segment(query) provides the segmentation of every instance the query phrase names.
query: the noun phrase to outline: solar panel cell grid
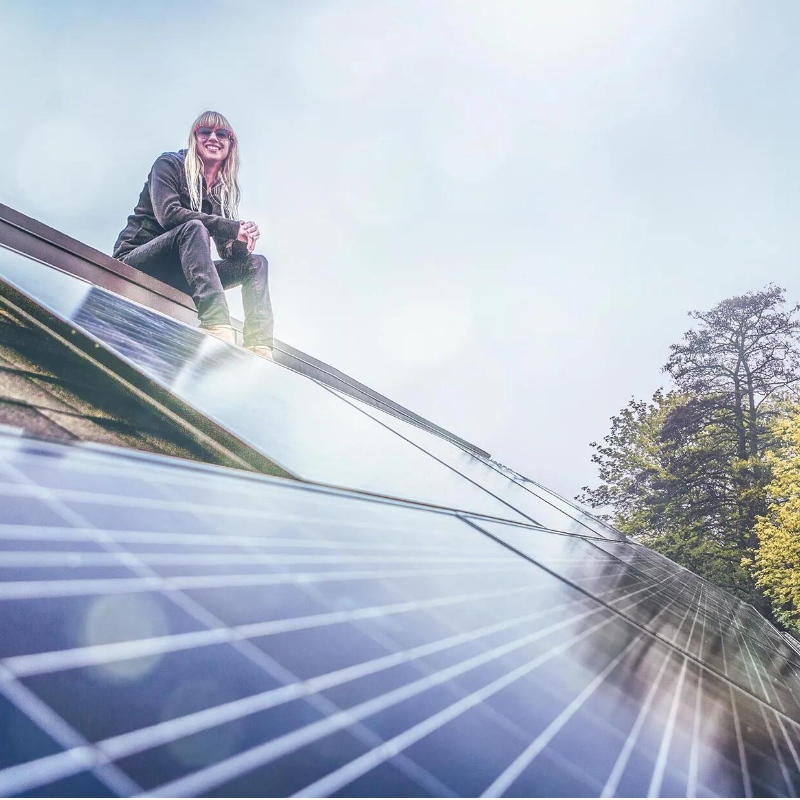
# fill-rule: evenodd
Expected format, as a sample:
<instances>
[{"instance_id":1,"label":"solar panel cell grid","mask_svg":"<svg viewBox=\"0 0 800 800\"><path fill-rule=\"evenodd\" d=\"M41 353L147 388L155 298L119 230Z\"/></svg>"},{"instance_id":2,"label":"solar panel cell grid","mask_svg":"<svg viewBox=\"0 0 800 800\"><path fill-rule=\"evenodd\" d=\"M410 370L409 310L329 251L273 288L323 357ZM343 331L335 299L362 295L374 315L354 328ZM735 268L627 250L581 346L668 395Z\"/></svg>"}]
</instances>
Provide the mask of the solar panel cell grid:
<instances>
[{"instance_id":1,"label":"solar panel cell grid","mask_svg":"<svg viewBox=\"0 0 800 800\"><path fill-rule=\"evenodd\" d=\"M49 597L26 597L0 600L0 653L4 659L38 652L108 644L117 638L149 636L155 632L167 630L178 634L199 629L199 623L169 600L166 595L155 592L127 593L122 592L106 595L78 594L67 596L62 594ZM9 583L0 583L0 588L6 588ZM24 586L29 584L25 581L17 581ZM64 584L70 584L69 579L65 577ZM38 588L33 586L30 594Z\"/></svg>"},{"instance_id":2,"label":"solar panel cell grid","mask_svg":"<svg viewBox=\"0 0 800 800\"><path fill-rule=\"evenodd\" d=\"M663 565L657 582L649 579L637 569L637 555L622 561L601 552L611 548L616 556L626 545L601 545L568 537L536 537L521 528L483 520L480 525L534 560L568 579L660 637L706 663L744 688L795 717L800 718L800 668L788 658L792 652L783 644L783 654L765 647L759 639L750 637L747 628L730 624L731 611L739 606L738 601L710 588L690 573L676 568L670 571Z\"/></svg>"},{"instance_id":3,"label":"solar panel cell grid","mask_svg":"<svg viewBox=\"0 0 800 800\"><path fill-rule=\"evenodd\" d=\"M82 772L63 779L49 783L21 793L19 797L42 797L46 798L61 797L108 797L110 793L109 787L90 772Z\"/></svg>"},{"instance_id":4,"label":"solar panel cell grid","mask_svg":"<svg viewBox=\"0 0 800 800\"><path fill-rule=\"evenodd\" d=\"M63 553L73 558L79 553L82 559L88 554L95 554L102 553L103 549L97 542L89 540L82 540L74 536L69 535L63 539L50 536L46 538L35 538L26 532L18 535L12 524L7 526L0 524L0 563L10 564L19 553L28 558L33 554L45 560L56 558Z\"/></svg>"},{"instance_id":5,"label":"solar panel cell grid","mask_svg":"<svg viewBox=\"0 0 800 800\"><path fill-rule=\"evenodd\" d=\"M754 640L775 651L782 658L800 664L796 655L774 627L763 624L763 619L751 606L732 596L719 591L709 583L686 570L676 569L675 564L664 557L639 545L629 544L621 545L609 542L594 542L595 546L612 554L617 558L633 566L639 571L663 585L668 581L686 593L695 593L697 604L703 605L705 617L718 619L718 629L744 632L750 641Z\"/></svg>"},{"instance_id":6,"label":"solar panel cell grid","mask_svg":"<svg viewBox=\"0 0 800 800\"><path fill-rule=\"evenodd\" d=\"M779 656L739 629L725 640L725 668L738 664L733 653L748 653L742 675L700 663L724 603L711 593L689 613L694 591L677 569L660 596L659 582L585 540L498 524L493 535L508 528L538 553L548 572L474 528L491 522L301 487L295 484L143 458L0 438L0 491L50 511L0 527L0 540L20 545L0 586L0 625L4 625L0 696L26 745L0 764L0 794L85 790L90 793L218 796L280 794L385 795L395 791L416 795L756 793L791 796L797 789L798 712ZM31 555L45 558L54 574L32 575ZM660 604L670 616L668 637L655 610ZM124 492L126 472L137 477L131 496ZM632 612L645 607L652 632ZM129 577L104 572L119 561ZM81 559L88 576L71 572ZM47 467L37 484L37 460Z\"/></svg>"}]
</instances>

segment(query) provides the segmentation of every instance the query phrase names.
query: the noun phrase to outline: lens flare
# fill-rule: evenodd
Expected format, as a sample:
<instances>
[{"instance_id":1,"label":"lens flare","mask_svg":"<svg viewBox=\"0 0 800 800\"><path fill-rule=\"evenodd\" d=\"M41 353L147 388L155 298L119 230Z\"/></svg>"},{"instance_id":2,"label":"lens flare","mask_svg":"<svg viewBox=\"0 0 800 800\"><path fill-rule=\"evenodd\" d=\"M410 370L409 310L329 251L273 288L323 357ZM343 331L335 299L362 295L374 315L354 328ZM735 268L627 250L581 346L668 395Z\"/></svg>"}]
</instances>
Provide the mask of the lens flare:
<instances>
[{"instance_id":1,"label":"lens flare","mask_svg":"<svg viewBox=\"0 0 800 800\"><path fill-rule=\"evenodd\" d=\"M168 625L163 611L156 601L146 595L113 595L94 599L90 604L84 618L82 644L88 647L158 637L168 634ZM139 680L155 668L162 656L157 654L123 661L111 661L95 665L94 670L101 679L120 682Z\"/></svg>"}]
</instances>

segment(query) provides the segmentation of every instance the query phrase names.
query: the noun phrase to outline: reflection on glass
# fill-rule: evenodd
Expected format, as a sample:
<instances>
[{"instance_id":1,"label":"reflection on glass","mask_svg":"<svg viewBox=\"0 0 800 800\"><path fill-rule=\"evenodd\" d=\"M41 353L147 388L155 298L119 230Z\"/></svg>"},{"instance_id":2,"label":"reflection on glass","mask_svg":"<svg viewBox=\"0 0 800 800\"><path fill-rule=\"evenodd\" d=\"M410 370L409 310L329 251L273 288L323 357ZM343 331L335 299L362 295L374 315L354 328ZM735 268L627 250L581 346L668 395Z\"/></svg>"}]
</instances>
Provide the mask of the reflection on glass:
<instances>
[{"instance_id":1,"label":"reflection on glass","mask_svg":"<svg viewBox=\"0 0 800 800\"><path fill-rule=\"evenodd\" d=\"M240 472L100 449L73 448L0 435L0 495L21 497L33 507L54 505L64 518L37 516L0 529L24 556L27 541L95 541L103 554L125 557L139 584L118 593L113 582L69 581L67 568L48 585L0 579L0 621L26 620L17 630L29 646L5 659L0 734L14 733L0 756L0 795L67 794L90 769L99 794L182 796L249 796L270 793L309 796L520 796L797 796L797 727L787 678L776 670L766 700L722 677L713 647L689 657L658 620L682 599L666 582L612 556L588 540L541 531L472 519ZM51 709L110 761L99 766L45 735L22 709ZM714 631L717 596L681 615L730 657L734 638ZM195 569L185 575L160 577L154 566L176 560ZM505 534L547 566L545 570L496 541ZM650 608L649 622L624 618L637 596ZM244 576L233 567L243 553L263 569ZM763 676L772 666L753 648L749 670ZM12 606L1 594L23 589L31 599ZM474 529L475 522L492 530L492 537Z\"/></svg>"},{"instance_id":2,"label":"reflection on glass","mask_svg":"<svg viewBox=\"0 0 800 800\"><path fill-rule=\"evenodd\" d=\"M547 494L545 500L525 485L497 469L489 463L455 444L414 424L353 398L342 398L431 455L481 486L516 509L537 524L551 529L591 536L598 536L620 538L620 534L602 525L590 524L595 522L568 505L559 498Z\"/></svg>"},{"instance_id":3,"label":"reflection on glass","mask_svg":"<svg viewBox=\"0 0 800 800\"><path fill-rule=\"evenodd\" d=\"M72 324L82 329L162 386L300 479L525 522L520 513L446 466L436 461L309 379L226 344L170 318L19 255L4 251L0 254L0 277Z\"/></svg>"},{"instance_id":4,"label":"reflection on glass","mask_svg":"<svg viewBox=\"0 0 800 800\"><path fill-rule=\"evenodd\" d=\"M587 541L577 537L552 534L542 536L519 526L487 520L475 520L479 527L582 589L658 636L662 640L699 659L741 687L768 702L777 700L780 708L800 719L800 667L788 647L774 648L763 645L763 631L769 627L763 618L746 616L747 624L737 624L745 619L740 613L741 601L664 559L658 576L638 566L648 566L648 561L637 556L638 546L604 541Z\"/></svg>"},{"instance_id":5,"label":"reflection on glass","mask_svg":"<svg viewBox=\"0 0 800 800\"><path fill-rule=\"evenodd\" d=\"M598 534L607 538L623 540L627 538L614 528L582 509L578 504L559 495L536 482L515 473L514 478L518 483L532 493L541 497L580 521Z\"/></svg>"}]
</instances>

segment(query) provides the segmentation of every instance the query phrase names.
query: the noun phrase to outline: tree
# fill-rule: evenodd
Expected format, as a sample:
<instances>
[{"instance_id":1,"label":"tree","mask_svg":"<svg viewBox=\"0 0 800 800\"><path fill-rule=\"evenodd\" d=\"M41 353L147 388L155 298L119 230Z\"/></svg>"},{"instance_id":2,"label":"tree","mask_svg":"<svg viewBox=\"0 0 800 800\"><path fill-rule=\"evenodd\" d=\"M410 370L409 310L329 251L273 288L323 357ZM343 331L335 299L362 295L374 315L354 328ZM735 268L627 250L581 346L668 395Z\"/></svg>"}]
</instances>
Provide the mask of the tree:
<instances>
[{"instance_id":1,"label":"tree","mask_svg":"<svg viewBox=\"0 0 800 800\"><path fill-rule=\"evenodd\" d=\"M627 535L635 536L650 531L650 508L659 502L656 498L658 482L664 478L665 470L661 457L659 438L665 419L670 411L683 401L677 393L664 393L660 388L649 403L632 398L624 409L611 418L611 432L604 439L604 445L593 441L590 446L596 451L592 457L602 483L596 488L584 487L577 499L595 508L611 510L613 514L600 514L602 518L613 523L619 530Z\"/></svg>"},{"instance_id":2,"label":"tree","mask_svg":"<svg viewBox=\"0 0 800 800\"><path fill-rule=\"evenodd\" d=\"M676 390L656 393L650 405L633 400L612 420L611 432L602 445L593 443L601 484L596 490L585 487L579 499L594 507L613 510L613 523L621 530L707 578L764 608L750 573L742 564L742 556L756 551L755 521L767 508L766 486L771 472L763 457L774 440L772 423L789 388L800 378L800 347L796 338L800 324L795 318L798 306L784 310L784 290L769 284L764 290L727 299L707 312L689 312L698 324L673 346L665 369L675 381Z\"/></svg>"},{"instance_id":3,"label":"tree","mask_svg":"<svg viewBox=\"0 0 800 800\"><path fill-rule=\"evenodd\" d=\"M752 573L758 586L771 603L774 614L778 621L800 634L800 406L795 405L791 410L791 415L777 422L774 427L777 443L775 449L767 453L766 460L772 472L772 478L766 489L770 503L766 514L757 520L755 530L758 542L752 566Z\"/></svg>"},{"instance_id":4,"label":"tree","mask_svg":"<svg viewBox=\"0 0 800 800\"><path fill-rule=\"evenodd\" d=\"M650 531L640 535L639 540L720 586L748 601L762 605L749 574L741 563L743 543L740 534L742 501L738 459L730 455L735 447L735 438L726 422L727 415L715 396L689 397L666 416L659 435L663 476L657 484L664 499L657 524Z\"/></svg>"},{"instance_id":5,"label":"tree","mask_svg":"<svg viewBox=\"0 0 800 800\"><path fill-rule=\"evenodd\" d=\"M592 443L596 451L593 456L602 482L596 490L585 486L579 500L596 508L613 509L613 523L623 533L669 557L684 566L746 599L752 599L752 581L741 565L741 551L729 541L728 532L737 507L731 486L729 460L725 454L730 448L730 432L715 419L718 409L699 398L658 390L650 403L633 400L612 420L611 431L602 444Z\"/></svg>"},{"instance_id":6,"label":"tree","mask_svg":"<svg viewBox=\"0 0 800 800\"><path fill-rule=\"evenodd\" d=\"M731 430L735 438L735 451L730 453L732 460L732 477L737 485L739 497L739 537L745 537L750 549L756 546L754 527L756 517L766 511L765 485L768 477L761 457L772 442L770 423L775 413L775 399L800 378L800 350L797 339L800 323L795 318L799 305L783 311L784 289L770 284L762 290L724 300L708 312L690 312L689 316L700 323L696 330L687 331L682 342L671 346L671 355L664 369L671 375L680 391L705 399L717 406L719 422Z\"/></svg>"}]
</instances>

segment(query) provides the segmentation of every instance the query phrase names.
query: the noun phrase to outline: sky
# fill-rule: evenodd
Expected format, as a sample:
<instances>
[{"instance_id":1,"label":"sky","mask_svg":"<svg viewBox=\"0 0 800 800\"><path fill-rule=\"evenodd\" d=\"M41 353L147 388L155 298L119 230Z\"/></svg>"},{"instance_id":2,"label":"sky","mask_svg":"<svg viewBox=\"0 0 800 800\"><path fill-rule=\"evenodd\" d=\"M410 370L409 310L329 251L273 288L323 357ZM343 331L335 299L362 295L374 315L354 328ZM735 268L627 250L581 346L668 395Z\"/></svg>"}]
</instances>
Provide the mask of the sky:
<instances>
[{"instance_id":1,"label":"sky","mask_svg":"<svg viewBox=\"0 0 800 800\"><path fill-rule=\"evenodd\" d=\"M0 0L0 201L109 254L153 163L160 153L185 147L191 122L205 109L219 110L232 122L241 148L242 218L256 220L262 231L259 250L269 257L277 336L490 452L494 458L569 498L597 480L590 444L609 433L609 419L633 398L646 399L669 382L661 367L691 322L687 314L773 282L786 289L789 302L800 301L800 90L800 3L791 0L174 0ZM234 291L230 306L240 316L240 299Z\"/></svg>"}]
</instances>

